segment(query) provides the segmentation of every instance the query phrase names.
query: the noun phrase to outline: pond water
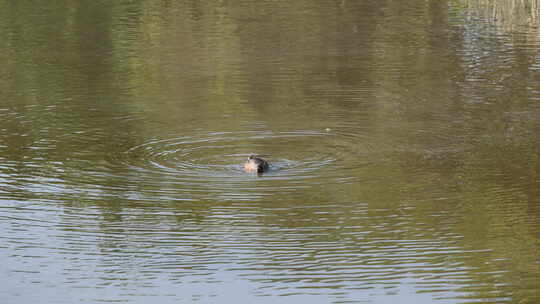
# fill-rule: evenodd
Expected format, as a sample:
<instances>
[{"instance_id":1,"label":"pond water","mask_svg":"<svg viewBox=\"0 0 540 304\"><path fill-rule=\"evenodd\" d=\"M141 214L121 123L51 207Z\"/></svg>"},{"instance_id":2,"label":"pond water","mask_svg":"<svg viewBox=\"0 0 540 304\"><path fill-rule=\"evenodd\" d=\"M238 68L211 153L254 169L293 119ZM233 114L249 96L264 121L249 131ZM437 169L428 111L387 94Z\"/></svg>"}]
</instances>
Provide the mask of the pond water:
<instances>
[{"instance_id":1,"label":"pond water","mask_svg":"<svg viewBox=\"0 0 540 304\"><path fill-rule=\"evenodd\" d=\"M490 7L487 1L249 1L54 1L38 6L30 1L0 1L0 248L1 303L150 303L458 303L540 303L540 24L536 6ZM244 173L242 164L250 154L262 154L271 164L269 172L259 175Z\"/></svg>"}]
</instances>

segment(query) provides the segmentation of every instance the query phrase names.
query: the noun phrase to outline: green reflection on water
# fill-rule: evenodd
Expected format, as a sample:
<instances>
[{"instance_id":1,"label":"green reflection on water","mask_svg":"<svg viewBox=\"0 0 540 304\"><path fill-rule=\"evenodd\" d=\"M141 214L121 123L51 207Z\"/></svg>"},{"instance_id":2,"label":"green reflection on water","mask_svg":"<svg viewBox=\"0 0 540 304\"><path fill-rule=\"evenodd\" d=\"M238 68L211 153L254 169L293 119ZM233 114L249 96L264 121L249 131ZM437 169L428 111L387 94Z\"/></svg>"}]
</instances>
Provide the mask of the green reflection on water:
<instances>
[{"instance_id":1,"label":"green reflection on water","mask_svg":"<svg viewBox=\"0 0 540 304\"><path fill-rule=\"evenodd\" d=\"M467 19L465 9L448 2L327 1L215 3L202 1L156 3L137 1L122 3L56 1L45 6L3 0L0 4L0 59L4 63L0 75L0 170L3 228L1 255L10 262L41 248L51 260L23 259L34 266L66 268L50 276L68 286L92 287L97 276L117 287L120 281L161 296L175 292L157 285L170 281L177 287L190 276L200 276L210 287L242 278L242 288L252 290L255 299L262 301L263 295L306 296L311 293L333 295L333 301L368 299L370 293L384 298L393 293L412 303L419 292L454 302L481 301L532 303L539 299L538 168L538 42L532 27L520 32L504 30ZM250 153L268 153L281 168L262 178L247 177L234 166ZM24 267L16 263L8 270L14 290L32 286L43 292L51 288L39 280L48 276L17 274ZM19 248L11 233L48 239L54 246L22 242L28 249ZM95 293L97 298L134 301L135 297ZM44 234L25 218L40 219L50 232ZM97 270L89 275L76 270L94 265ZM398 291L400 286L412 286L412 293ZM138 273L147 287L128 273ZM10 299L25 298L10 292ZM81 278L76 284L69 279L74 276ZM34 276L37 283L26 283Z\"/></svg>"}]
</instances>

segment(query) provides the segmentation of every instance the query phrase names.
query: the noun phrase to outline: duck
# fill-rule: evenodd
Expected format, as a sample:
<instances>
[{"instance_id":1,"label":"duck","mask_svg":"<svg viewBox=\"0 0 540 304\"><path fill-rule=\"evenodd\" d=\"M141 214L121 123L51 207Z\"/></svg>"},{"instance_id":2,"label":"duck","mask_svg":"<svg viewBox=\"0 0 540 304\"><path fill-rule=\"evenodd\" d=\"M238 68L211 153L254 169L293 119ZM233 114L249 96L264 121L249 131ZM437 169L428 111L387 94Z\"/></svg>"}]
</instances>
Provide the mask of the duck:
<instances>
[{"instance_id":1,"label":"duck","mask_svg":"<svg viewBox=\"0 0 540 304\"><path fill-rule=\"evenodd\" d=\"M253 172L262 173L268 170L269 169L269 165L267 161L262 158L258 157L254 155L250 155L247 160L244 164L244 168L246 172Z\"/></svg>"}]
</instances>

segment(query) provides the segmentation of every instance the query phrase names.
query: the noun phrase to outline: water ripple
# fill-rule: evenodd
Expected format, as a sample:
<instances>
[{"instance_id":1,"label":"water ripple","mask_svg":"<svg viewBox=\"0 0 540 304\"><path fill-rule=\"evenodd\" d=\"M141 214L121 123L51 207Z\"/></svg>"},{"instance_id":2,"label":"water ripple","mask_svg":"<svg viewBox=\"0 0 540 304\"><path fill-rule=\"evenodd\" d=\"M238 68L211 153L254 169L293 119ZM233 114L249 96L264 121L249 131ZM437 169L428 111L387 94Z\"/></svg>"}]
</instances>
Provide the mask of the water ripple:
<instances>
[{"instance_id":1,"label":"water ripple","mask_svg":"<svg viewBox=\"0 0 540 304\"><path fill-rule=\"evenodd\" d=\"M184 199L201 199L202 195L209 199L213 198L242 200L268 196L276 193L291 192L324 183L352 181L353 177L347 174L346 154L353 152L347 150L349 137L335 133L300 130L287 132L214 132L193 136L154 140L133 147L122 154L113 156L111 160L113 164L121 164L137 174L137 180L151 185L157 183L161 184L160 192L179 191L189 195ZM271 163L269 171L262 175L245 173L242 164L250 154L263 154ZM319 147L316 153L314 147Z\"/></svg>"}]
</instances>

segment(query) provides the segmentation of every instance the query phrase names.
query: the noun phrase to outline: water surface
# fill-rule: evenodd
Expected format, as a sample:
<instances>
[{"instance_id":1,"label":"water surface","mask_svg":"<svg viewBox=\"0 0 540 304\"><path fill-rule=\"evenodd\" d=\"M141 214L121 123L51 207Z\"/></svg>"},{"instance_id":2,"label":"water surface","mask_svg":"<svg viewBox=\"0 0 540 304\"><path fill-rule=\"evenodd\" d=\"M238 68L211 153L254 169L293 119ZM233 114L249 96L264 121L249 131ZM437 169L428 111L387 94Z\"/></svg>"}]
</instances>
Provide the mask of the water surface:
<instances>
[{"instance_id":1,"label":"water surface","mask_svg":"<svg viewBox=\"0 0 540 304\"><path fill-rule=\"evenodd\" d=\"M6 303L74 303L78 302L173 303L538 303L540 299L540 162L540 38L535 7L493 7L482 1L366 1L244 1L240 3L195 1L152 3L142 1L75 3L61 0L42 6L16 1L0 1L0 62L0 256L0 295ZM242 162L251 154L263 154L271 163L271 171L260 176L243 172Z\"/></svg>"}]
</instances>

